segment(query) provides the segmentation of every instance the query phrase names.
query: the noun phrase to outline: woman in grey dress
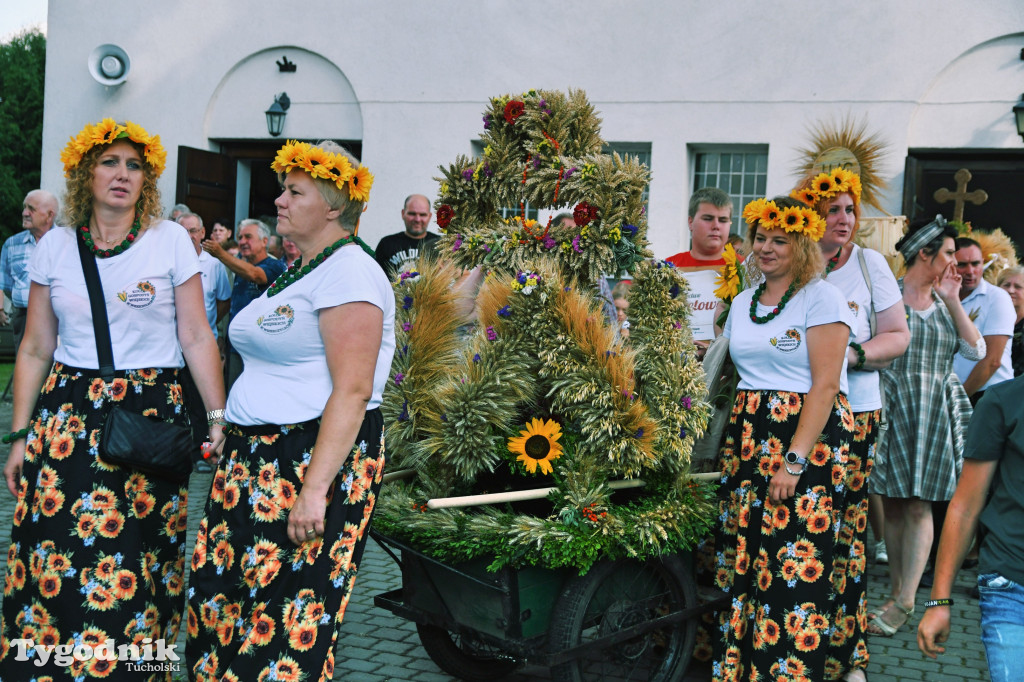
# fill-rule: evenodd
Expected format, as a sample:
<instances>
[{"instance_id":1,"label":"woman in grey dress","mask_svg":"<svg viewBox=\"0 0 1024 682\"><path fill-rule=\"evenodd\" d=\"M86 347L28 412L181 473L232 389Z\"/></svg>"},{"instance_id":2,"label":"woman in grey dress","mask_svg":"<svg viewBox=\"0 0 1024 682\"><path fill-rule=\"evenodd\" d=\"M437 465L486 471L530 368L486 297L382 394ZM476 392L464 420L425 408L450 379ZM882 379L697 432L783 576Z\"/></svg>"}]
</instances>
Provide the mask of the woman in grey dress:
<instances>
[{"instance_id":1,"label":"woman in grey dress","mask_svg":"<svg viewBox=\"0 0 1024 682\"><path fill-rule=\"evenodd\" d=\"M891 636L913 616L915 595L933 540L931 502L951 499L962 462L963 442L972 408L952 368L953 356L958 350L967 357L978 358L985 356L984 340L962 306L959 297L961 279L955 268L955 229L939 217L935 221L912 227L897 245L907 264L907 272L900 282L911 338L907 353L882 372L882 389L890 410L890 430L877 454L869 489L884 496L886 545L889 549L890 597L876 612L867 629L871 634Z\"/></svg>"}]
</instances>

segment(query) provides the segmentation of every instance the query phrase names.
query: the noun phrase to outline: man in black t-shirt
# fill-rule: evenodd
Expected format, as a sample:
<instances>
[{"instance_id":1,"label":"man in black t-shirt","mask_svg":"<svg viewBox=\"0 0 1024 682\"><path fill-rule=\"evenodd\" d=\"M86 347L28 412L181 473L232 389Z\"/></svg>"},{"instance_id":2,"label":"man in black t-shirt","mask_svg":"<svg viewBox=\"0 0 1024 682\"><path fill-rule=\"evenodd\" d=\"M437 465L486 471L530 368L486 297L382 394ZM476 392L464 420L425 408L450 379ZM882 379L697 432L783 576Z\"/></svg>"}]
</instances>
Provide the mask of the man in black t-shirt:
<instances>
[{"instance_id":1,"label":"man in black t-shirt","mask_svg":"<svg viewBox=\"0 0 1024 682\"><path fill-rule=\"evenodd\" d=\"M439 239L438 235L427 231L432 214L429 200L424 195L414 194L406 198L401 214L406 231L386 236L380 240L375 251L377 262L391 280L413 267L417 259L426 252L432 252L433 242Z\"/></svg>"}]
</instances>

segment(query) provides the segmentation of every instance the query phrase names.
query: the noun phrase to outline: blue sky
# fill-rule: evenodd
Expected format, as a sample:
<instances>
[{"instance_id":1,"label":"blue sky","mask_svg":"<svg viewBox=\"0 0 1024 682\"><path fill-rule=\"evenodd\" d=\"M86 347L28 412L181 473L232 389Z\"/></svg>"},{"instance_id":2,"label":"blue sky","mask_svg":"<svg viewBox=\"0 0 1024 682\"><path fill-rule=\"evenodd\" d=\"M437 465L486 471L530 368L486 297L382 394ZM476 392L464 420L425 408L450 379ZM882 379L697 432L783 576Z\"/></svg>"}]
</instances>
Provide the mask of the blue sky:
<instances>
[{"instance_id":1,"label":"blue sky","mask_svg":"<svg viewBox=\"0 0 1024 682\"><path fill-rule=\"evenodd\" d=\"M34 25L42 25L44 32L47 15L47 0L11 0L3 3L4 7L0 15L0 42L5 42L22 29Z\"/></svg>"}]
</instances>

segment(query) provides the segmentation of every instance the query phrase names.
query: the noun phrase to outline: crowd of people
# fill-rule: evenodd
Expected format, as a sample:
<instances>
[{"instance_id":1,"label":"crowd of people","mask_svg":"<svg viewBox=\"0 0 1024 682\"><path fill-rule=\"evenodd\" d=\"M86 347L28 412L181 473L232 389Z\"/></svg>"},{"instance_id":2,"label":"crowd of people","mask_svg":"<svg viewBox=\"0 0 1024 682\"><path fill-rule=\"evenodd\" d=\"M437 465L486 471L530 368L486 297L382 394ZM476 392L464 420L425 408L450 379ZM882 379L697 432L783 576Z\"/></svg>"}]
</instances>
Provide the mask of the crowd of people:
<instances>
[{"instance_id":1,"label":"crowd of people","mask_svg":"<svg viewBox=\"0 0 1024 682\"><path fill-rule=\"evenodd\" d=\"M63 666L21 658L16 639L41 643L172 640L185 620L192 676L200 680L299 679L333 675L333 650L358 567L385 464L384 427L379 408L395 348L393 281L434 250L429 197L412 193L400 209L405 230L382 238L373 252L357 235L373 176L335 142L285 144L272 164L282 184L275 221L215 219L211 225L181 203L163 220L157 185L166 155L158 139L135 124L107 121L86 127L62 154L67 180L62 212L54 195L38 189L24 198L23 231L6 241L0 259L0 286L11 301L18 344L6 485L17 499L0 624L0 678L114 676L118 662L96 658ZM719 335L727 345L738 383L721 448L713 581L732 597L709 633L715 679L866 679L870 636L891 636L910 622L929 563L933 566L932 596L918 632L922 650L936 656L949 631L952 580L978 535L984 640L994 679L1009 679L1018 656L1008 644L1024 627L1006 613L1022 603L1024 540L1018 521L1024 508L1021 373L1024 368L1024 267L1006 268L994 285L985 280L981 245L940 219L915 221L897 244L906 272L898 281L882 254L854 243L861 214L860 177L838 167L807 178L787 196L759 199L744 207L745 239L732 234L734 200L719 188L700 188L688 203L690 250L667 258L690 280L693 336L700 356ZM195 469L214 476L194 549L184 547L187 486L181 481L107 462L102 451L103 434L114 406L205 432L205 445L191 451ZM96 260L115 365L105 372L84 263ZM721 329L714 279L733 256L743 262L749 285L731 301ZM869 606L865 595L870 526L877 560L889 563L889 599ZM629 340L629 281L600 291L620 341ZM551 220L571 225L571 213Z\"/></svg>"},{"instance_id":2,"label":"crowd of people","mask_svg":"<svg viewBox=\"0 0 1024 682\"><path fill-rule=\"evenodd\" d=\"M935 581L918 634L923 652L935 657L948 634L952 579L973 542L978 519L982 521L979 585L984 643L993 680L1011 680L1019 660L1011 644L1022 631L1020 617L1007 615L1020 606L1024 540L1010 519L1020 521L1024 498L1011 483L992 485L995 470L1013 466L1020 472L1020 423L1012 396L1020 391L1021 331L1024 314L1024 268L1006 268L994 286L985 280L981 245L940 218L913 222L896 246L906 270L898 281L882 254L854 243L860 215L860 178L840 168L806 179L787 197L756 200L745 207L748 288L732 299L723 331L739 381L720 455L719 517L714 539L714 581L731 596L731 605L716 616L708 632L714 679L866 679L870 636L891 636L908 625L915 612L916 592L931 563ZM668 259L685 269L698 298L707 286L693 274L722 264L732 205L716 189L696 191L690 206L691 250ZM865 590L869 525L876 537L875 560L889 563L889 599L869 607ZM972 422L972 404L986 408ZM999 399L981 399L992 388Z\"/></svg>"}]
</instances>

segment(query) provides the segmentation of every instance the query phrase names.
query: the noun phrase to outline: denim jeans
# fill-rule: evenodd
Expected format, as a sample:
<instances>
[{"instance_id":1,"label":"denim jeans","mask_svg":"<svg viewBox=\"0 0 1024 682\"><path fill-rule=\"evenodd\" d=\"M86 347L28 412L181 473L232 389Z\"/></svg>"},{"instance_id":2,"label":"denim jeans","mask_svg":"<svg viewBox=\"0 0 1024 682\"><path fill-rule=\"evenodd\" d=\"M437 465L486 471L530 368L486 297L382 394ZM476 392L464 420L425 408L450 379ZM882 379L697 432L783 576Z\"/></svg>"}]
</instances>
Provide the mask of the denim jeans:
<instances>
[{"instance_id":1,"label":"denim jeans","mask_svg":"<svg viewBox=\"0 0 1024 682\"><path fill-rule=\"evenodd\" d=\"M995 573L985 573L978 576L980 599L982 638L985 648L992 682L1008 682L1021 679L1021 672L1024 667L1024 586Z\"/></svg>"}]
</instances>

